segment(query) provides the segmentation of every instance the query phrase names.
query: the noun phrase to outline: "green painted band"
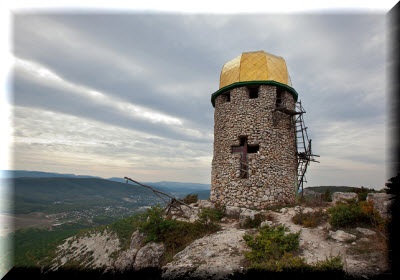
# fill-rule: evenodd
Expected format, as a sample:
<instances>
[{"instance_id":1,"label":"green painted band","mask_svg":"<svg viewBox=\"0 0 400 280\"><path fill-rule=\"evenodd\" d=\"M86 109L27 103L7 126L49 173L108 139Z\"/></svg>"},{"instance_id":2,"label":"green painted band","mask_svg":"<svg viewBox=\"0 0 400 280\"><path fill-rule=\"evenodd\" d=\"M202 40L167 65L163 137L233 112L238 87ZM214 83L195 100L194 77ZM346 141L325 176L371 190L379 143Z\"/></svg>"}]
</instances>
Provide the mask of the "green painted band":
<instances>
[{"instance_id":1,"label":"green painted band","mask_svg":"<svg viewBox=\"0 0 400 280\"><path fill-rule=\"evenodd\" d=\"M271 81L249 81L237 82L226 86L213 93L211 96L211 102L214 108L215 106L215 99L220 95L228 91L238 87L252 85L272 85L281 87L285 89L292 94L296 102L297 102L298 98L298 94L295 90L295 89L285 84L270 80Z\"/></svg>"}]
</instances>

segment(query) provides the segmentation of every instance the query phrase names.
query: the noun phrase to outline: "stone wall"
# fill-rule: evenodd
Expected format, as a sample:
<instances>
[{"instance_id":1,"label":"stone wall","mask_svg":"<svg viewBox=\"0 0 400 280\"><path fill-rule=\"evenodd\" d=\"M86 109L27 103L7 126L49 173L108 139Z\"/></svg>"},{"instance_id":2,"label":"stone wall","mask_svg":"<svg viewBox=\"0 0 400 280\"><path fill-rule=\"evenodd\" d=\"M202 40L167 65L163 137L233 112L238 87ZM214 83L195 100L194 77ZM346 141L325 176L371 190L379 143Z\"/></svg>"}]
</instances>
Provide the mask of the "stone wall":
<instances>
[{"instance_id":1,"label":"stone wall","mask_svg":"<svg viewBox=\"0 0 400 280\"><path fill-rule=\"evenodd\" d=\"M214 146L212 166L212 174L211 201L221 203L225 205L260 209L276 205L290 204L295 201L297 174L297 168L295 130L292 117L281 112L274 110L276 106L276 86L261 85L257 98L249 98L249 89L245 86L230 90L230 102L225 94L218 96L215 101L214 124ZM240 136L246 136L250 145L259 144L259 149L257 153L249 153L247 160L249 165L248 178L240 178L240 154L232 153L232 146L239 146ZM295 100L289 92L282 91L282 103L287 109L295 110Z\"/></svg>"}]
</instances>

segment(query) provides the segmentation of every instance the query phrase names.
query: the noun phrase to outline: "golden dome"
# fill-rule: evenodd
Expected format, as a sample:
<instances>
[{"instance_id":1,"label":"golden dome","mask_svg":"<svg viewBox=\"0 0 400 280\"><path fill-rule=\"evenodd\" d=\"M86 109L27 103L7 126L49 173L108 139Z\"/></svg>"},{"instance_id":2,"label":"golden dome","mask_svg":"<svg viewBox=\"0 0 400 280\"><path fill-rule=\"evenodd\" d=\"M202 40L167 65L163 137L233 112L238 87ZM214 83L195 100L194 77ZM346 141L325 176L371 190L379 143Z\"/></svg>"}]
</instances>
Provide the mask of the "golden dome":
<instances>
[{"instance_id":1,"label":"golden dome","mask_svg":"<svg viewBox=\"0 0 400 280\"><path fill-rule=\"evenodd\" d=\"M252 52L244 52L240 55L224 64L220 77L220 89L224 87L237 82L256 81L274 81L291 86L289 75L287 69L285 60L281 57L262 51L256 51Z\"/></svg>"},{"instance_id":2,"label":"golden dome","mask_svg":"<svg viewBox=\"0 0 400 280\"><path fill-rule=\"evenodd\" d=\"M282 57L271 54L261 50L262 51L245 52L224 64L220 76L220 81L219 90L212 94L211 99L213 106L215 106L215 100L217 96L236 87L254 84L263 85L261 84L269 85L273 85L285 88L289 92L291 93L297 102L298 95L297 92L293 89L285 61Z\"/></svg>"}]
</instances>

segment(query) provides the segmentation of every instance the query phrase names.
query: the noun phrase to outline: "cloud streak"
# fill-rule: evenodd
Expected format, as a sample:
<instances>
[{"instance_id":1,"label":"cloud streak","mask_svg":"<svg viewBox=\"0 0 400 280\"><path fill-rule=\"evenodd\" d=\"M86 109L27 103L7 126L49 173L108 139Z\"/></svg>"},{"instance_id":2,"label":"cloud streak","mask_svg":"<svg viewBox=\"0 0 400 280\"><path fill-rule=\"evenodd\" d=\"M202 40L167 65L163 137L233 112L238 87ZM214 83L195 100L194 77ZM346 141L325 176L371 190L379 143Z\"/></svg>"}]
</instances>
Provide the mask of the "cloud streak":
<instances>
[{"instance_id":1,"label":"cloud streak","mask_svg":"<svg viewBox=\"0 0 400 280\"><path fill-rule=\"evenodd\" d=\"M15 168L107 176L124 176L132 172L145 181L165 180L210 183L213 137L213 108L210 101L211 94L218 89L220 72L224 63L245 51L264 50L283 57L286 61L293 84L306 110L305 119L316 153L321 155L321 163L309 167L308 185L331 185L340 184L381 188L386 180L385 159L386 144L385 131L387 98L385 92L386 46L384 14L236 14L230 15L134 13L15 13L14 18L14 41L13 54L15 61L13 74L14 114L14 134L13 147Z\"/></svg>"}]
</instances>

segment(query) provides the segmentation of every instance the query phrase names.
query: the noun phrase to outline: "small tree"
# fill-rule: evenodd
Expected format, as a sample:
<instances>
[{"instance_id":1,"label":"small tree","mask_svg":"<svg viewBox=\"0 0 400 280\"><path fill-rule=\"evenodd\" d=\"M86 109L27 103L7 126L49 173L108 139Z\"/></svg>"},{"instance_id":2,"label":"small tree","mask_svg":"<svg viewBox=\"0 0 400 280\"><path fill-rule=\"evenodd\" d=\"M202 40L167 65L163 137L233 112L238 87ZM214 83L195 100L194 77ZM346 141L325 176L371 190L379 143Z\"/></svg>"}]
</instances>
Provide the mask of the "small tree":
<instances>
[{"instance_id":1,"label":"small tree","mask_svg":"<svg viewBox=\"0 0 400 280\"><path fill-rule=\"evenodd\" d=\"M324 194L323 199L323 200L327 202L331 202L332 200L331 193L329 188L327 188Z\"/></svg>"}]
</instances>

